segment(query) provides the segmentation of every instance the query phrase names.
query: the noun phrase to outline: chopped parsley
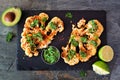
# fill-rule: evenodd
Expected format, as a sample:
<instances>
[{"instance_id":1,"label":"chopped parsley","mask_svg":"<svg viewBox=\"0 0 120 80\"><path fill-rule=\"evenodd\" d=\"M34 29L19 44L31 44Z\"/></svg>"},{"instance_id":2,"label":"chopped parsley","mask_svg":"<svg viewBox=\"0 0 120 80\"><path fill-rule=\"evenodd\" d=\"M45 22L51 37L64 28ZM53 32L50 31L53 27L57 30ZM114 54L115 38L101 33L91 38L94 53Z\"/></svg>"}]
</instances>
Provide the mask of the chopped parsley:
<instances>
[{"instance_id":1,"label":"chopped parsley","mask_svg":"<svg viewBox=\"0 0 120 80\"><path fill-rule=\"evenodd\" d=\"M73 16L72 16L71 12L67 12L65 15L65 17L72 19Z\"/></svg>"},{"instance_id":2,"label":"chopped parsley","mask_svg":"<svg viewBox=\"0 0 120 80\"><path fill-rule=\"evenodd\" d=\"M45 16L43 19L42 17L42 22L46 22L47 20L47 18Z\"/></svg>"},{"instance_id":3,"label":"chopped parsley","mask_svg":"<svg viewBox=\"0 0 120 80\"><path fill-rule=\"evenodd\" d=\"M39 25L39 20L36 19L34 20L33 21L30 25L31 27L35 27L35 26Z\"/></svg>"},{"instance_id":4,"label":"chopped parsley","mask_svg":"<svg viewBox=\"0 0 120 80\"><path fill-rule=\"evenodd\" d=\"M11 41L13 37L13 33L12 32L8 32L6 37L6 41L9 42Z\"/></svg>"},{"instance_id":5,"label":"chopped parsley","mask_svg":"<svg viewBox=\"0 0 120 80\"><path fill-rule=\"evenodd\" d=\"M71 49L71 50L68 51L68 57L67 55L68 60L71 60L74 56L76 53L75 51Z\"/></svg>"},{"instance_id":6,"label":"chopped parsley","mask_svg":"<svg viewBox=\"0 0 120 80\"><path fill-rule=\"evenodd\" d=\"M97 40L99 37L96 35L94 35L94 39Z\"/></svg>"},{"instance_id":7,"label":"chopped parsley","mask_svg":"<svg viewBox=\"0 0 120 80\"><path fill-rule=\"evenodd\" d=\"M70 37L69 42L76 47L79 45L79 42L74 39L74 35L70 35L72 36Z\"/></svg>"},{"instance_id":8,"label":"chopped parsley","mask_svg":"<svg viewBox=\"0 0 120 80\"><path fill-rule=\"evenodd\" d=\"M40 39L38 40L41 41L43 40L43 37L41 33L39 32L35 34L33 34L33 37Z\"/></svg>"},{"instance_id":9,"label":"chopped parsley","mask_svg":"<svg viewBox=\"0 0 120 80\"><path fill-rule=\"evenodd\" d=\"M90 28L89 31L90 33L94 33L96 31L92 28Z\"/></svg>"},{"instance_id":10,"label":"chopped parsley","mask_svg":"<svg viewBox=\"0 0 120 80\"><path fill-rule=\"evenodd\" d=\"M46 26L42 25L39 27L42 28L44 30L46 28L44 27Z\"/></svg>"},{"instance_id":11,"label":"chopped parsley","mask_svg":"<svg viewBox=\"0 0 120 80\"><path fill-rule=\"evenodd\" d=\"M83 37L85 36L81 37L80 39L82 43L86 43L87 41L87 37Z\"/></svg>"},{"instance_id":12,"label":"chopped parsley","mask_svg":"<svg viewBox=\"0 0 120 80\"><path fill-rule=\"evenodd\" d=\"M31 36L27 35L26 37L27 41L30 45L30 46L33 51L34 46L35 48L36 46L33 41Z\"/></svg>"},{"instance_id":13,"label":"chopped parsley","mask_svg":"<svg viewBox=\"0 0 120 80\"><path fill-rule=\"evenodd\" d=\"M97 46L97 42L96 42L93 40L91 40L90 43L91 44L95 46L96 47Z\"/></svg>"},{"instance_id":14,"label":"chopped parsley","mask_svg":"<svg viewBox=\"0 0 120 80\"><path fill-rule=\"evenodd\" d=\"M51 46L47 47L49 48L44 49L43 57L44 59L47 63L52 64L56 62L58 61L56 60L58 60L60 56L59 52L55 47Z\"/></svg>"},{"instance_id":15,"label":"chopped parsley","mask_svg":"<svg viewBox=\"0 0 120 80\"><path fill-rule=\"evenodd\" d=\"M90 23L92 26L93 27L89 29L89 32L92 33L96 32L98 27L97 28L97 24L93 21L95 20L91 20L87 23Z\"/></svg>"},{"instance_id":16,"label":"chopped parsley","mask_svg":"<svg viewBox=\"0 0 120 80\"><path fill-rule=\"evenodd\" d=\"M85 71L81 70L80 73L80 77L85 77L87 75Z\"/></svg>"},{"instance_id":17,"label":"chopped parsley","mask_svg":"<svg viewBox=\"0 0 120 80\"><path fill-rule=\"evenodd\" d=\"M72 40L72 38L73 40L75 36L73 35L72 34L69 40L70 43Z\"/></svg>"},{"instance_id":18,"label":"chopped parsley","mask_svg":"<svg viewBox=\"0 0 120 80\"><path fill-rule=\"evenodd\" d=\"M37 33L31 35L33 36L29 36L29 34L26 35L26 39L29 44L30 44L31 50L35 50L34 49L36 46L33 40L33 38L36 38L40 41L44 40L43 39L43 37L41 33L39 32Z\"/></svg>"},{"instance_id":19,"label":"chopped parsley","mask_svg":"<svg viewBox=\"0 0 120 80\"><path fill-rule=\"evenodd\" d=\"M84 52L82 51L79 51L79 53L83 59L84 58L88 55Z\"/></svg>"},{"instance_id":20,"label":"chopped parsley","mask_svg":"<svg viewBox=\"0 0 120 80\"><path fill-rule=\"evenodd\" d=\"M51 29L55 29L54 30L57 28L55 24L56 23L50 22L49 24Z\"/></svg>"},{"instance_id":21,"label":"chopped parsley","mask_svg":"<svg viewBox=\"0 0 120 80\"><path fill-rule=\"evenodd\" d=\"M79 44L79 42L74 39L72 39L71 42L71 44L75 46L76 48Z\"/></svg>"}]
</instances>

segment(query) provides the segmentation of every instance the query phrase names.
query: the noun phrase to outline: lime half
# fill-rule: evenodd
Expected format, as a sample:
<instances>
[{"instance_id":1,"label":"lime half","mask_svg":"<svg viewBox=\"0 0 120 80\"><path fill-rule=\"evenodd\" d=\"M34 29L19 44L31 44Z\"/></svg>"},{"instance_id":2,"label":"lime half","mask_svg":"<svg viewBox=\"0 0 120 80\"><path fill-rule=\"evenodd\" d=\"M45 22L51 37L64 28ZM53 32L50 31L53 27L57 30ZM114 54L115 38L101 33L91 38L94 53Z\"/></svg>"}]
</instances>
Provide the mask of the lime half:
<instances>
[{"instance_id":1,"label":"lime half","mask_svg":"<svg viewBox=\"0 0 120 80\"><path fill-rule=\"evenodd\" d=\"M106 46L101 47L98 53L99 58L104 61L106 62L110 62L113 58L114 54L113 49L108 45L104 45Z\"/></svg>"},{"instance_id":2,"label":"lime half","mask_svg":"<svg viewBox=\"0 0 120 80\"><path fill-rule=\"evenodd\" d=\"M96 61L92 66L93 68L93 72L94 70L97 74L102 75L106 75L110 74L110 70L109 67L105 62L101 61Z\"/></svg>"}]
</instances>

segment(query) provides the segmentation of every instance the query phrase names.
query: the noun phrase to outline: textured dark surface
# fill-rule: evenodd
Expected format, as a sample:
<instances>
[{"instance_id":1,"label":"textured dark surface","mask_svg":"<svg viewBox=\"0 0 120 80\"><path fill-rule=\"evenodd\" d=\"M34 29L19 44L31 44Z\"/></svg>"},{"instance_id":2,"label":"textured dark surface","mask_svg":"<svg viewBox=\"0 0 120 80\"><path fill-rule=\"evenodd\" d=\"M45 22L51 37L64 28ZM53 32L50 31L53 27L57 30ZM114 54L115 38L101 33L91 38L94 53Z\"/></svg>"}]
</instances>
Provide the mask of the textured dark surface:
<instances>
[{"instance_id":1,"label":"textured dark surface","mask_svg":"<svg viewBox=\"0 0 120 80\"><path fill-rule=\"evenodd\" d=\"M111 46L113 47L115 54L114 59L108 64L115 64L109 67L112 69L110 76L110 79L107 77L109 76L100 76L96 74L92 71L91 70L87 71L87 75L85 78L81 78L79 75L79 71L16 71L16 58L17 40L17 36L13 38L12 42L8 43L5 40L6 35L8 31L13 31L15 35L16 34L17 34L17 26L10 28L4 27L0 22L0 80L38 80L119 80L120 78L120 56L119 52L120 50L120 8L119 10L120 4L120 0L0 0L0 15L4 9L10 6L16 6L20 7L24 10L29 10L33 9L38 10L105 10L107 13L107 43Z\"/></svg>"},{"instance_id":2,"label":"textured dark surface","mask_svg":"<svg viewBox=\"0 0 120 80\"><path fill-rule=\"evenodd\" d=\"M58 32L57 36L54 37L54 39L50 45L55 46L61 51L59 52L62 52L61 48L62 46L66 46L69 40L70 35L72 28L72 24L77 24L77 23L80 19L85 18L87 22L90 20L95 19L99 20L104 27L104 31L101 36L100 39L101 37L101 42L102 42L100 46L99 47L103 46L103 45L107 44L106 39L106 12L104 11L94 11L96 10L92 11L74 10L69 11L71 10L64 11L66 10L62 11L63 10L55 11L46 11L32 10L30 11L26 10L28 11L23 11L23 14L21 20L18 25L17 28L18 26L18 32L17 30L18 36L18 40L17 53L18 51L17 56L17 69L20 70L82 70L80 69L87 70L92 70L92 65L95 61L99 60L97 56L97 55L93 57L88 61L84 63L78 62L80 63L74 66L70 66L64 62L62 58L61 57L57 64L52 65L48 65L43 62L41 58L41 55L37 56L37 57L30 58L26 56L25 55L24 51L21 49L20 44L21 34L23 30L24 25L26 18L32 15L37 15L42 12L44 12L48 14L50 18L48 21L49 21L54 17L56 16L62 19L64 23L64 31L60 33ZM73 16L73 18L71 19L65 17L65 14L70 11ZM41 54L42 50L40 50L40 54ZM73 21L72 22L72 23L69 22ZM64 40L61 40L62 39Z\"/></svg>"}]
</instances>

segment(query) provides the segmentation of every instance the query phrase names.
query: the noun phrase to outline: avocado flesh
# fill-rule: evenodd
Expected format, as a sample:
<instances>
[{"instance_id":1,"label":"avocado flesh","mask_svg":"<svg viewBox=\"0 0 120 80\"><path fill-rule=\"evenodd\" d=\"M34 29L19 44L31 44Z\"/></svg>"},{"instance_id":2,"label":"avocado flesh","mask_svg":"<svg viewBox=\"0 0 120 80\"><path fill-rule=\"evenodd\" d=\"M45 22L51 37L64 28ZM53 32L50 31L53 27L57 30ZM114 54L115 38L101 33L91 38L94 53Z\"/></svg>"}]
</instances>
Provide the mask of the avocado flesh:
<instances>
[{"instance_id":1,"label":"avocado flesh","mask_svg":"<svg viewBox=\"0 0 120 80\"><path fill-rule=\"evenodd\" d=\"M21 17L22 13L20 8L15 7L11 7L7 9L2 13L1 17L1 21L4 25L9 27L12 26L16 25L19 21ZM15 16L13 17L15 17L13 21L7 21L6 22L5 17L7 13L14 13Z\"/></svg>"}]
</instances>

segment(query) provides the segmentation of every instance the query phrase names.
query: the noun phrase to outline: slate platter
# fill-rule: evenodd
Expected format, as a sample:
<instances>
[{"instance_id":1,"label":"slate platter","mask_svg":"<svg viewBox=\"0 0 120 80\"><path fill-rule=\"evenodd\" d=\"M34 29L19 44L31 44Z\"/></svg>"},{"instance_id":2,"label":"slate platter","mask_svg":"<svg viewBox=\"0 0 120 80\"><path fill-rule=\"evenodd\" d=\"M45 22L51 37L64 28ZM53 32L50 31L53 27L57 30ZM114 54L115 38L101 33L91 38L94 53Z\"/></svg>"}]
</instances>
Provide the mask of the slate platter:
<instances>
[{"instance_id":1,"label":"slate platter","mask_svg":"<svg viewBox=\"0 0 120 80\"><path fill-rule=\"evenodd\" d=\"M54 37L54 39L50 45L55 46L61 51L59 52L62 52L61 48L62 46L66 46L67 43L69 39L70 34L72 30L72 29L71 20L72 22L72 23L77 24L77 23L81 18L85 18L88 21L92 19L96 19L100 21L104 27L104 31L101 36L100 38L102 43L101 44L98 48L98 49L102 46L106 44L107 44L106 35L106 12L101 10L102 11L92 10L93 11L89 10L51 10L53 11L49 10L25 10L22 12L22 16L20 22L18 23L17 30L18 37L17 42L17 70L82 70L80 69L85 70L92 70L92 64L96 61L100 59L98 58L97 53L95 56L91 57L92 58L88 61L84 63L78 62L80 63L74 66L69 66L68 64L64 63L63 59L61 57L59 61L59 62L53 65L48 65L43 62L41 58L41 57L40 53L41 55L42 50L39 50L39 56L30 58L26 56L25 55L24 51L21 49L20 44L21 34L23 30L24 25L26 18L30 16L37 15L42 12L44 12L48 14L49 16L49 21L55 16L57 16L61 18L63 20L65 27L64 31L62 33L58 33L57 36ZM71 12L73 16L73 18L71 19L65 17L65 15L67 12Z\"/></svg>"}]
</instances>

